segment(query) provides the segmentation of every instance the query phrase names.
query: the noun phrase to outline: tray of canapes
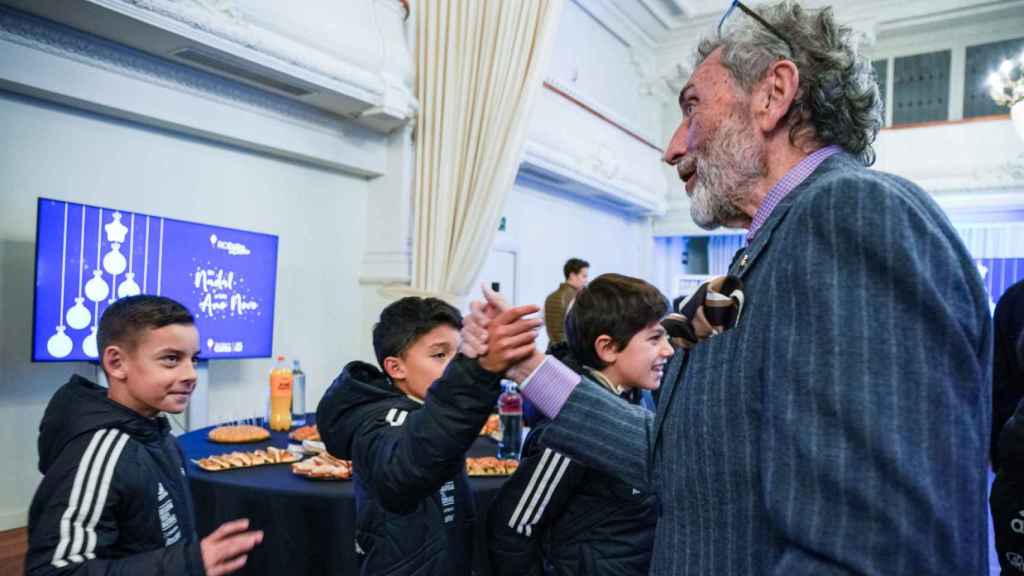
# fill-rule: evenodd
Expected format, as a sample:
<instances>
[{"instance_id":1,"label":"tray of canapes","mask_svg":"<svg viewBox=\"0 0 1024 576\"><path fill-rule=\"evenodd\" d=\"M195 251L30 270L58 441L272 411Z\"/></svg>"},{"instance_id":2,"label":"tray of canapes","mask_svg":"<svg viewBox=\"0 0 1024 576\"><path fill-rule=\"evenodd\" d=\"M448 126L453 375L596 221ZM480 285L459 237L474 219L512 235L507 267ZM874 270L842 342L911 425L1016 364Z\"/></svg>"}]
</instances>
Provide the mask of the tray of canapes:
<instances>
[{"instance_id":1,"label":"tray of canapes","mask_svg":"<svg viewBox=\"0 0 1024 576\"><path fill-rule=\"evenodd\" d=\"M193 461L201 469L212 472L276 464L295 463L303 457L286 450L271 447L264 449L249 451L237 451L221 454L213 455Z\"/></svg>"},{"instance_id":2,"label":"tray of canapes","mask_svg":"<svg viewBox=\"0 0 1024 576\"><path fill-rule=\"evenodd\" d=\"M519 464L517 460L511 459L499 459L495 457L466 458L466 471L469 476L479 477L488 476L508 476L514 473L517 469Z\"/></svg>"},{"instance_id":3,"label":"tray of canapes","mask_svg":"<svg viewBox=\"0 0 1024 576\"><path fill-rule=\"evenodd\" d=\"M292 473L305 478L316 480L350 480L352 476L352 466L351 461L336 458L325 452L296 463L292 464Z\"/></svg>"}]
</instances>

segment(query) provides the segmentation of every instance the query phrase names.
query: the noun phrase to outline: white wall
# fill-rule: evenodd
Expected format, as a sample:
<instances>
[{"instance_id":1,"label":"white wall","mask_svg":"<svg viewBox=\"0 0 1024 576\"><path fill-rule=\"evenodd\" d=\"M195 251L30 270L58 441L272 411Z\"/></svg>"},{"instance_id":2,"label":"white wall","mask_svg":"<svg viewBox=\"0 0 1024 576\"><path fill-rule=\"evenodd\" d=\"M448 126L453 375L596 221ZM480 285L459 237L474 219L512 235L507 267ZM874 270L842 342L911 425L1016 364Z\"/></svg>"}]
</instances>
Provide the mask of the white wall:
<instances>
[{"instance_id":1,"label":"white wall","mask_svg":"<svg viewBox=\"0 0 1024 576\"><path fill-rule=\"evenodd\" d=\"M514 251L517 256L517 304L535 304L542 307L544 299L564 280L562 268L568 257L579 257L591 263L590 278L610 271L645 278L652 246L648 219L632 217L618 211L586 203L553 190L541 190L537 186L519 181L510 194L503 215L507 216L508 228L506 232L499 232L494 246L498 249ZM543 349L548 341L543 331L538 345Z\"/></svg>"},{"instance_id":2,"label":"white wall","mask_svg":"<svg viewBox=\"0 0 1024 576\"><path fill-rule=\"evenodd\" d=\"M308 375L308 396L314 403L341 366L362 346L359 329L362 304L357 278L364 249L368 182L364 180L50 104L0 91L0 267L0 452L5 462L0 468L0 530L24 525L27 507L40 477L36 469L36 432L48 398L72 373L95 374L91 364L31 364L30 349L36 197L44 196L274 234L280 238L279 250L274 350L301 358ZM255 415L262 411L270 359L213 362L210 368L210 419L216 421L244 412Z\"/></svg>"}]
</instances>

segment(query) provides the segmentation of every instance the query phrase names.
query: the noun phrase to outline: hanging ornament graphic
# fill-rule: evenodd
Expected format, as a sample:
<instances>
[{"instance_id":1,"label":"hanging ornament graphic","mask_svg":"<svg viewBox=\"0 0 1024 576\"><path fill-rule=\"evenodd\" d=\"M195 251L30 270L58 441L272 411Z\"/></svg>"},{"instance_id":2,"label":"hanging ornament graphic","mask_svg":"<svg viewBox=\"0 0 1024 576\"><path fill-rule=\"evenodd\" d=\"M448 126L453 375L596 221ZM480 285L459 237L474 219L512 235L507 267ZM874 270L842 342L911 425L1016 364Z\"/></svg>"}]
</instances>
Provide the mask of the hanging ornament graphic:
<instances>
[{"instance_id":1,"label":"hanging ornament graphic","mask_svg":"<svg viewBox=\"0 0 1024 576\"><path fill-rule=\"evenodd\" d=\"M82 341L82 350L84 354L92 358L98 358L97 339L97 328L95 325L90 328L90 334Z\"/></svg>"},{"instance_id":2,"label":"hanging ornament graphic","mask_svg":"<svg viewBox=\"0 0 1024 576\"><path fill-rule=\"evenodd\" d=\"M60 321L55 330L55 334L50 337L47 342L47 351L53 356L57 358L62 358L67 356L72 351L73 343L70 338L65 332L66 328L64 324L64 288L66 259L67 237L67 225L68 207L65 202L64 209L61 266L61 283L59 309L60 311Z\"/></svg>"},{"instance_id":3,"label":"hanging ornament graphic","mask_svg":"<svg viewBox=\"0 0 1024 576\"><path fill-rule=\"evenodd\" d=\"M110 288L106 282L102 277L102 270L100 269L101 239L101 228L103 209L99 209L99 220L97 224L97 239L96 266L93 271L93 277L86 283L85 290L86 295L92 302L99 302L107 298L110 293Z\"/></svg>"},{"instance_id":4,"label":"hanging ornament graphic","mask_svg":"<svg viewBox=\"0 0 1024 576\"><path fill-rule=\"evenodd\" d=\"M47 346L47 350L53 357L60 358L66 357L72 351L73 343L70 337L65 334L66 326L57 326L55 334L48 339Z\"/></svg>"},{"instance_id":5,"label":"hanging ornament graphic","mask_svg":"<svg viewBox=\"0 0 1024 576\"><path fill-rule=\"evenodd\" d=\"M146 215L145 239L144 246L143 282L142 289L143 293L147 291L148 275L149 262L148 259L150 235L149 236L150 226L150 217Z\"/></svg>"},{"instance_id":6,"label":"hanging ornament graphic","mask_svg":"<svg viewBox=\"0 0 1024 576\"><path fill-rule=\"evenodd\" d=\"M78 296L74 298L75 304L66 312L66 319L67 325L74 329L79 330L83 329L88 326L92 318L90 311L84 306L83 287L84 253L85 226L86 216L86 209L83 204L81 212L80 241L79 271L78 290Z\"/></svg>"},{"instance_id":7,"label":"hanging ornament graphic","mask_svg":"<svg viewBox=\"0 0 1024 576\"><path fill-rule=\"evenodd\" d=\"M107 234L107 241L112 243L123 244L125 237L129 230L121 222L122 215L119 211L115 211L112 215L112 221L104 226Z\"/></svg>"},{"instance_id":8,"label":"hanging ornament graphic","mask_svg":"<svg viewBox=\"0 0 1024 576\"><path fill-rule=\"evenodd\" d=\"M103 259L103 268L112 276L111 283L111 287L117 287L117 276L123 272L127 266L127 262L124 256L120 252L120 247L123 242L128 229L120 222L122 216L120 212L115 211L112 215L112 221L104 226L106 233L107 239L111 244L111 251L106 254ZM110 298L109 303L113 303L117 297L111 288Z\"/></svg>"},{"instance_id":9,"label":"hanging ornament graphic","mask_svg":"<svg viewBox=\"0 0 1024 576\"><path fill-rule=\"evenodd\" d=\"M103 267L110 275L117 276L124 272L127 267L127 261L124 255L120 251L121 244L115 242L111 244L111 251L106 254L103 259Z\"/></svg>"},{"instance_id":10,"label":"hanging ornament graphic","mask_svg":"<svg viewBox=\"0 0 1024 576\"><path fill-rule=\"evenodd\" d=\"M89 311L84 305L84 297L80 296L75 298L75 304L68 310L66 315L67 325L74 329L79 330L83 329L88 326L91 319L91 315Z\"/></svg>"},{"instance_id":11,"label":"hanging ornament graphic","mask_svg":"<svg viewBox=\"0 0 1024 576\"><path fill-rule=\"evenodd\" d=\"M117 294L119 298L124 298L140 294L140 287L134 279L133 263L134 259L134 222L135 216L133 212L131 216L131 221L129 237L129 248L128 269L125 280L118 286Z\"/></svg>"},{"instance_id":12,"label":"hanging ornament graphic","mask_svg":"<svg viewBox=\"0 0 1024 576\"><path fill-rule=\"evenodd\" d=\"M92 302L98 302L106 299L109 294L109 287L102 277L102 271L98 269L93 271L93 278L86 283L85 290L86 295Z\"/></svg>"}]
</instances>

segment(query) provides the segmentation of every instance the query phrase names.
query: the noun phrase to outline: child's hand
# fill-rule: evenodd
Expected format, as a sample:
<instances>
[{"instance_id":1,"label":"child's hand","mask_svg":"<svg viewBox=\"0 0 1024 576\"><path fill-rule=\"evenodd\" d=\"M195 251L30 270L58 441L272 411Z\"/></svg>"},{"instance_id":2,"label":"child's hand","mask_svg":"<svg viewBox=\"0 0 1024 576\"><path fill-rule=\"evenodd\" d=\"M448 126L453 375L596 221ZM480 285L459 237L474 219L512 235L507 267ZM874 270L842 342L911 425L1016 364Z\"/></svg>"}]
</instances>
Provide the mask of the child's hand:
<instances>
[{"instance_id":1,"label":"child's hand","mask_svg":"<svg viewBox=\"0 0 1024 576\"><path fill-rule=\"evenodd\" d=\"M207 576L220 576L232 573L243 567L247 560L247 555L263 538L263 531L247 531L249 524L249 519L239 519L222 524L212 533L200 542L201 552Z\"/></svg>"},{"instance_id":2,"label":"child's hand","mask_svg":"<svg viewBox=\"0 0 1024 576\"><path fill-rule=\"evenodd\" d=\"M461 352L470 359L486 354L488 350L487 344L488 338L487 328L490 322L502 312L508 310L510 306L500 293L494 291L484 284L482 289L485 301L472 301L470 305L471 313L463 318L463 328L461 332L462 345Z\"/></svg>"},{"instance_id":3,"label":"child's hand","mask_svg":"<svg viewBox=\"0 0 1024 576\"><path fill-rule=\"evenodd\" d=\"M534 341L537 336L537 329L543 324L540 318L523 318L540 310L537 306L530 305L507 309L488 322L485 338L486 353L479 357L480 366L493 373L504 373L511 367L528 358L535 352Z\"/></svg>"}]
</instances>

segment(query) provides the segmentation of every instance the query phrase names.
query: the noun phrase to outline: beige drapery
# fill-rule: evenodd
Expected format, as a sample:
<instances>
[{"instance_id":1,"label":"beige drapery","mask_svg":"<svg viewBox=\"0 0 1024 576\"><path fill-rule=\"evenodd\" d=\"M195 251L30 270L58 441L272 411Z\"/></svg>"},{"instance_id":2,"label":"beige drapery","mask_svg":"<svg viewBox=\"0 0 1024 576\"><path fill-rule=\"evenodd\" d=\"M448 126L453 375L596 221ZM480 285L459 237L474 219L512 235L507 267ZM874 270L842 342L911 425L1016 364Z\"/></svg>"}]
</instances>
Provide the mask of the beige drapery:
<instances>
[{"instance_id":1,"label":"beige drapery","mask_svg":"<svg viewBox=\"0 0 1024 576\"><path fill-rule=\"evenodd\" d=\"M530 107L542 86L542 76L564 0L417 0L417 95L421 108L417 125L412 291L457 300L468 293L489 252L504 203L518 171Z\"/></svg>"}]
</instances>

